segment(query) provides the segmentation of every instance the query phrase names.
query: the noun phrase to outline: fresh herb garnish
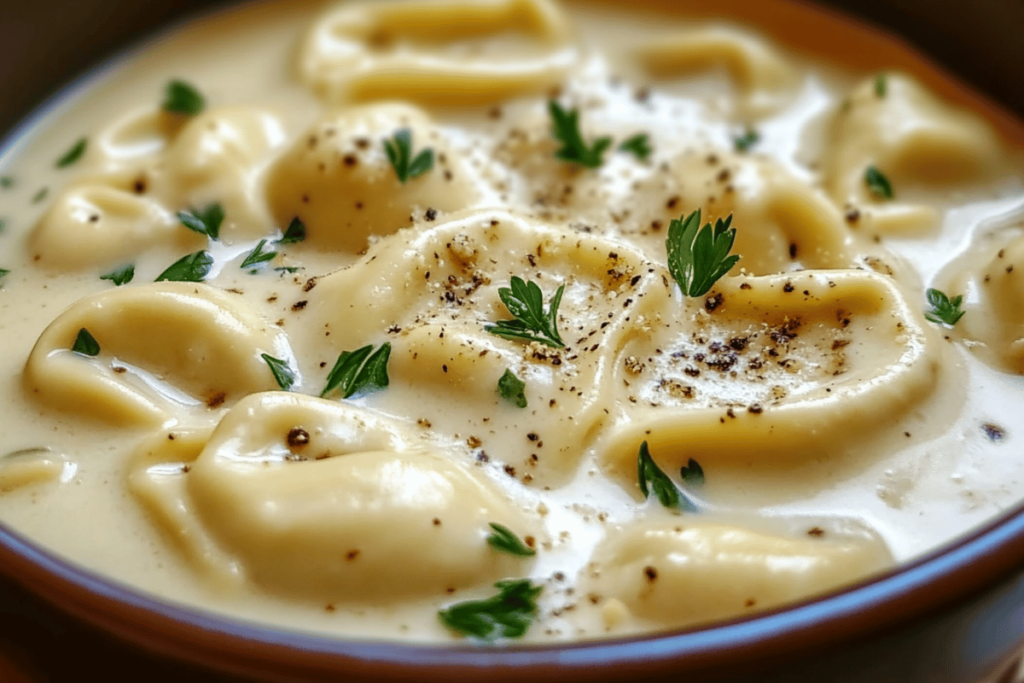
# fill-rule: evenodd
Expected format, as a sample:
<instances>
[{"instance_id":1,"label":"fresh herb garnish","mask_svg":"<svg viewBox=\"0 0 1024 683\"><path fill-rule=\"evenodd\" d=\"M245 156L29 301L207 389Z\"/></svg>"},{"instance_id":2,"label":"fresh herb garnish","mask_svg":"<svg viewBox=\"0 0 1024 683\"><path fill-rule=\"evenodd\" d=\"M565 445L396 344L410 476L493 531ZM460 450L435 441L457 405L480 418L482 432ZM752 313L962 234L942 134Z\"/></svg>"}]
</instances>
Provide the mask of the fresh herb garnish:
<instances>
[{"instance_id":1,"label":"fresh herb garnish","mask_svg":"<svg viewBox=\"0 0 1024 683\"><path fill-rule=\"evenodd\" d=\"M72 347L72 351L79 354L92 357L97 356L100 352L100 346L96 340L86 328L81 328L79 331Z\"/></svg>"},{"instance_id":2,"label":"fresh herb garnish","mask_svg":"<svg viewBox=\"0 0 1024 683\"><path fill-rule=\"evenodd\" d=\"M389 385L387 366L391 350L390 342L385 342L375 352L372 344L350 352L346 351L342 352L328 376L326 386L320 397L325 397L329 394L336 391L342 394L342 398L349 398L358 393L368 393L385 388Z\"/></svg>"},{"instance_id":3,"label":"fresh herb garnish","mask_svg":"<svg viewBox=\"0 0 1024 683\"><path fill-rule=\"evenodd\" d=\"M555 152L555 157L564 161L591 169L600 167L603 163L603 154L612 143L612 137L600 137L590 145L586 144L579 129L579 112L574 109L567 112L553 99L549 103L549 111L552 121L552 136L563 146Z\"/></svg>"},{"instance_id":4,"label":"fresh herb garnish","mask_svg":"<svg viewBox=\"0 0 1024 683\"><path fill-rule=\"evenodd\" d=\"M294 217L285 231L281 239L277 240L277 244L286 244L303 242L306 238L306 228L304 224L298 217Z\"/></svg>"},{"instance_id":5,"label":"fresh herb garnish","mask_svg":"<svg viewBox=\"0 0 1024 683\"><path fill-rule=\"evenodd\" d=\"M0 188L7 189L14 185L14 178L11 176L0 176Z\"/></svg>"},{"instance_id":6,"label":"fresh herb garnish","mask_svg":"<svg viewBox=\"0 0 1024 683\"><path fill-rule=\"evenodd\" d=\"M489 523L493 533L486 539L489 545L497 550L521 557L527 557L536 555L536 551L527 545L507 527L496 523Z\"/></svg>"},{"instance_id":7,"label":"fresh herb garnish","mask_svg":"<svg viewBox=\"0 0 1024 683\"><path fill-rule=\"evenodd\" d=\"M885 74L881 73L876 76L874 82L874 91L877 98L884 98L887 93L887 80Z\"/></svg>"},{"instance_id":8,"label":"fresh herb garnish","mask_svg":"<svg viewBox=\"0 0 1024 683\"><path fill-rule=\"evenodd\" d=\"M168 83L162 108L170 113L188 116L194 116L202 112L205 106L205 98L197 89L188 83L180 80L173 80Z\"/></svg>"},{"instance_id":9,"label":"fresh herb garnish","mask_svg":"<svg viewBox=\"0 0 1024 683\"><path fill-rule=\"evenodd\" d=\"M31 202L35 204L42 202L47 196L49 191L48 187L43 187L33 196Z\"/></svg>"},{"instance_id":10,"label":"fresh herb garnish","mask_svg":"<svg viewBox=\"0 0 1024 683\"><path fill-rule=\"evenodd\" d=\"M697 508L676 486L672 481L658 466L650 455L647 442L643 441L640 447L638 457L638 480L640 489L645 498L649 498L652 490L662 506L672 509L677 509L688 512L696 512Z\"/></svg>"},{"instance_id":11,"label":"fresh herb garnish","mask_svg":"<svg viewBox=\"0 0 1024 683\"><path fill-rule=\"evenodd\" d=\"M929 288L926 292L926 297L931 308L925 314L926 319L932 322L954 326L965 313L961 308L963 300L963 294L951 298L940 290Z\"/></svg>"},{"instance_id":12,"label":"fresh herb garnish","mask_svg":"<svg viewBox=\"0 0 1024 683\"><path fill-rule=\"evenodd\" d=\"M733 141L735 150L739 152L746 152L755 144L760 141L760 135L756 130L748 128L743 135L734 138Z\"/></svg>"},{"instance_id":13,"label":"fresh herb garnish","mask_svg":"<svg viewBox=\"0 0 1024 683\"><path fill-rule=\"evenodd\" d=\"M298 272L300 269L300 267L292 266L284 266L280 267L276 267L272 270L281 273L282 277L285 273L292 274Z\"/></svg>"},{"instance_id":14,"label":"fresh herb garnish","mask_svg":"<svg viewBox=\"0 0 1024 683\"><path fill-rule=\"evenodd\" d=\"M261 266L270 261L277 256L277 251L262 251L267 242L264 238L257 245L245 258L240 265L242 269Z\"/></svg>"},{"instance_id":15,"label":"fresh herb garnish","mask_svg":"<svg viewBox=\"0 0 1024 683\"><path fill-rule=\"evenodd\" d=\"M640 133L629 138L619 145L618 150L633 153L637 158L643 161L647 159L653 151L649 143L648 134L644 133Z\"/></svg>"},{"instance_id":16,"label":"fresh herb garnish","mask_svg":"<svg viewBox=\"0 0 1024 683\"><path fill-rule=\"evenodd\" d=\"M487 641L492 641L501 638L517 638L523 636L530 626L538 611L537 599L543 590L543 586L534 586L529 579L499 581L493 585L500 590L497 595L488 598L457 603L439 611L438 615L442 623L453 631Z\"/></svg>"},{"instance_id":17,"label":"fresh herb garnish","mask_svg":"<svg viewBox=\"0 0 1024 683\"><path fill-rule=\"evenodd\" d=\"M167 281L200 282L205 278L214 262L212 257L207 251L198 251L183 257L170 266L156 278L155 282Z\"/></svg>"},{"instance_id":18,"label":"fresh herb garnish","mask_svg":"<svg viewBox=\"0 0 1024 683\"><path fill-rule=\"evenodd\" d=\"M80 159L86 150L87 146L87 138L82 137L62 156L56 161L55 166L58 168L64 168L73 164Z\"/></svg>"},{"instance_id":19,"label":"fresh herb garnish","mask_svg":"<svg viewBox=\"0 0 1024 683\"><path fill-rule=\"evenodd\" d=\"M731 213L724 221L719 218L713 229L709 222L700 229L701 213L700 208L684 218L673 219L670 223L666 245L668 257L668 268L685 295L692 297L701 296L709 291L714 284L733 267L739 259L738 255L728 255L734 241L736 230L730 227L732 218Z\"/></svg>"},{"instance_id":20,"label":"fresh herb garnish","mask_svg":"<svg viewBox=\"0 0 1024 683\"><path fill-rule=\"evenodd\" d=\"M497 391L501 397L520 408L527 408L527 401L524 390L526 385L525 381L519 379L510 369L506 369L504 373L497 383Z\"/></svg>"},{"instance_id":21,"label":"fresh herb garnish","mask_svg":"<svg viewBox=\"0 0 1024 683\"><path fill-rule=\"evenodd\" d=\"M687 465L681 468L680 475L683 481L690 487L699 488L705 484L705 475L703 470L699 463L691 457Z\"/></svg>"},{"instance_id":22,"label":"fresh herb garnish","mask_svg":"<svg viewBox=\"0 0 1024 683\"><path fill-rule=\"evenodd\" d=\"M412 153L412 135L410 129L401 129L395 133L392 140L384 139L385 150L398 179L403 184L431 170L434 161L433 150L429 148L422 151L413 158Z\"/></svg>"},{"instance_id":23,"label":"fresh herb garnish","mask_svg":"<svg viewBox=\"0 0 1024 683\"><path fill-rule=\"evenodd\" d=\"M883 200L890 200L894 198L894 194L890 180L878 169L873 166L866 168L865 177L865 182L870 192L877 198Z\"/></svg>"},{"instance_id":24,"label":"fresh herb garnish","mask_svg":"<svg viewBox=\"0 0 1024 683\"><path fill-rule=\"evenodd\" d=\"M0 268L0 282L2 282L3 278L11 272L9 269Z\"/></svg>"},{"instance_id":25,"label":"fresh herb garnish","mask_svg":"<svg viewBox=\"0 0 1024 683\"><path fill-rule=\"evenodd\" d=\"M185 226L194 231L207 236L214 240L219 240L219 231L225 217L224 208L217 202L208 205L202 210L191 208L178 212L179 221Z\"/></svg>"},{"instance_id":26,"label":"fresh herb garnish","mask_svg":"<svg viewBox=\"0 0 1024 683\"><path fill-rule=\"evenodd\" d=\"M516 276L511 276L511 288L499 288L499 296L515 319L499 321L492 325L485 326L484 330L502 338L538 341L557 348L565 348L557 330L557 312L564 290L564 285L560 286L553 297L547 313L544 311L542 293L539 286L532 281L527 282Z\"/></svg>"},{"instance_id":27,"label":"fresh herb garnish","mask_svg":"<svg viewBox=\"0 0 1024 683\"><path fill-rule=\"evenodd\" d=\"M100 276L100 280L107 280L113 282L114 285L119 286L129 283L133 280L135 273L135 264L127 264L117 267L111 271Z\"/></svg>"},{"instance_id":28,"label":"fresh herb garnish","mask_svg":"<svg viewBox=\"0 0 1024 683\"><path fill-rule=\"evenodd\" d=\"M261 353L261 356L265 361L269 367L279 387L284 391L289 391L293 385L295 380L294 372L291 370L286 361L276 358L265 353Z\"/></svg>"}]
</instances>

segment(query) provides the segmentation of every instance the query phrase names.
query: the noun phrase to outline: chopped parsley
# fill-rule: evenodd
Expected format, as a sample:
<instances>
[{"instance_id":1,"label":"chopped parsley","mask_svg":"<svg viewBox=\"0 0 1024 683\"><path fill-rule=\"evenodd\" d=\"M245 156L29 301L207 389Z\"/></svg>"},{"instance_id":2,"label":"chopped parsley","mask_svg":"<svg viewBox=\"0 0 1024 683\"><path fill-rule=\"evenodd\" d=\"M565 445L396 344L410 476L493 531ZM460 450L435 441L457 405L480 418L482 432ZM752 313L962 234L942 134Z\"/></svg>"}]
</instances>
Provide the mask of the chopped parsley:
<instances>
[{"instance_id":1,"label":"chopped parsley","mask_svg":"<svg viewBox=\"0 0 1024 683\"><path fill-rule=\"evenodd\" d=\"M493 584L500 592L488 598L457 603L439 611L439 619L446 627L458 633L487 641L493 641L500 638L517 638L523 636L529 628L538 611L537 599L543 590L543 586L534 586L529 579L506 579Z\"/></svg>"},{"instance_id":2,"label":"chopped parsley","mask_svg":"<svg viewBox=\"0 0 1024 683\"><path fill-rule=\"evenodd\" d=\"M48 187L43 187L33 196L31 202L35 204L42 202L47 196L49 191Z\"/></svg>"},{"instance_id":3,"label":"chopped parsley","mask_svg":"<svg viewBox=\"0 0 1024 683\"><path fill-rule=\"evenodd\" d=\"M894 194L890 180L878 169L874 166L870 166L866 169L865 176L865 182L867 187L874 197L881 200L890 200L894 198Z\"/></svg>"},{"instance_id":4,"label":"chopped parsley","mask_svg":"<svg viewBox=\"0 0 1024 683\"><path fill-rule=\"evenodd\" d=\"M182 224L195 232L205 235L214 240L219 240L219 231L225 216L223 208L220 204L215 202L208 205L202 210L191 207L187 210L179 211L177 215Z\"/></svg>"},{"instance_id":5,"label":"chopped parsley","mask_svg":"<svg viewBox=\"0 0 1024 683\"><path fill-rule=\"evenodd\" d=\"M874 82L874 90L876 97L880 99L885 97L887 93L887 79L885 74L881 73L876 76Z\"/></svg>"},{"instance_id":6,"label":"chopped parsley","mask_svg":"<svg viewBox=\"0 0 1024 683\"><path fill-rule=\"evenodd\" d=\"M527 408L527 400L525 394L525 381L519 379L510 369L506 369L504 373L497 383L497 393L503 398L514 405L520 408Z\"/></svg>"},{"instance_id":7,"label":"chopped parsley","mask_svg":"<svg viewBox=\"0 0 1024 683\"><path fill-rule=\"evenodd\" d=\"M299 271L302 268L295 266L283 266L281 267L275 267L273 270L276 272L280 273L283 278L283 274L293 274Z\"/></svg>"},{"instance_id":8,"label":"chopped parsley","mask_svg":"<svg viewBox=\"0 0 1024 683\"><path fill-rule=\"evenodd\" d=\"M100 353L100 346L96 340L86 328L81 328L77 335L71 350L76 353L87 356L94 357Z\"/></svg>"},{"instance_id":9,"label":"chopped parsley","mask_svg":"<svg viewBox=\"0 0 1024 683\"><path fill-rule=\"evenodd\" d=\"M633 153L640 161L645 161L653 151L649 143L648 133L640 133L629 138L619 145L618 150L620 151Z\"/></svg>"},{"instance_id":10,"label":"chopped parsley","mask_svg":"<svg viewBox=\"0 0 1024 683\"><path fill-rule=\"evenodd\" d=\"M697 508L677 487L667 475L658 466L650 455L647 442L643 441L640 447L638 455L638 481L640 489L645 498L649 498L652 491L663 507L676 509L688 512L696 512Z\"/></svg>"},{"instance_id":11,"label":"chopped parsley","mask_svg":"<svg viewBox=\"0 0 1024 683\"><path fill-rule=\"evenodd\" d=\"M277 251L262 251L268 240L262 239L252 251L244 259L240 265L241 269L252 268L258 268L277 257Z\"/></svg>"},{"instance_id":12,"label":"chopped parsley","mask_svg":"<svg viewBox=\"0 0 1024 683\"><path fill-rule=\"evenodd\" d=\"M295 380L294 372L289 367L287 362L262 352L261 356L269 367L279 387L284 391L289 391L293 385Z\"/></svg>"},{"instance_id":13,"label":"chopped parsley","mask_svg":"<svg viewBox=\"0 0 1024 683\"><path fill-rule=\"evenodd\" d=\"M170 266L156 278L156 282L166 281L201 282L205 278L213 264L214 260L207 251L198 251L183 257Z\"/></svg>"},{"instance_id":14,"label":"chopped parsley","mask_svg":"<svg viewBox=\"0 0 1024 683\"><path fill-rule=\"evenodd\" d=\"M9 269L0 268L0 283L2 283L3 278L11 272Z\"/></svg>"},{"instance_id":15,"label":"chopped parsley","mask_svg":"<svg viewBox=\"0 0 1024 683\"><path fill-rule=\"evenodd\" d=\"M703 470L699 463L691 457L687 465L681 468L680 475L684 483L691 487L698 488L704 485L705 481L705 475Z\"/></svg>"},{"instance_id":16,"label":"chopped parsley","mask_svg":"<svg viewBox=\"0 0 1024 683\"><path fill-rule=\"evenodd\" d=\"M387 369L392 344L385 342L375 351L372 344L350 352L346 351L342 352L328 376L326 386L320 396L325 397L333 392L338 392L346 399L358 394L368 393L385 388L390 384Z\"/></svg>"},{"instance_id":17,"label":"chopped parsley","mask_svg":"<svg viewBox=\"0 0 1024 683\"><path fill-rule=\"evenodd\" d=\"M564 285L559 286L546 313L543 307L543 297L539 286L532 281L527 282L516 276L511 277L511 288L499 288L499 296L515 319L499 321L492 325L484 326L486 331L503 338L536 341L558 348L564 348L564 344L557 330L557 312L564 290Z\"/></svg>"},{"instance_id":18,"label":"chopped parsley","mask_svg":"<svg viewBox=\"0 0 1024 683\"><path fill-rule=\"evenodd\" d=\"M670 223L666 244L669 270L685 295L692 297L701 296L709 291L714 284L733 267L739 259L738 255L728 255L734 241L736 230L730 227L732 219L731 213L725 220L718 219L713 229L709 222L700 229L701 213L699 209L684 218L674 219Z\"/></svg>"},{"instance_id":19,"label":"chopped parsley","mask_svg":"<svg viewBox=\"0 0 1024 683\"><path fill-rule=\"evenodd\" d=\"M205 98L195 87L186 82L179 80L171 80L166 87L165 98L162 106L163 110L173 114L188 116L194 116L202 112L205 107Z\"/></svg>"},{"instance_id":20,"label":"chopped parsley","mask_svg":"<svg viewBox=\"0 0 1024 683\"><path fill-rule=\"evenodd\" d=\"M279 244L289 244L303 242L306 238L306 228L304 224L298 217L294 217L291 221L281 238L275 242Z\"/></svg>"},{"instance_id":21,"label":"chopped parsley","mask_svg":"<svg viewBox=\"0 0 1024 683\"><path fill-rule=\"evenodd\" d=\"M748 128L743 135L738 136L733 139L734 148L738 152L746 152L755 144L760 141L760 135L756 130Z\"/></svg>"},{"instance_id":22,"label":"chopped parsley","mask_svg":"<svg viewBox=\"0 0 1024 683\"><path fill-rule=\"evenodd\" d=\"M555 157L563 161L591 169L600 167L603 163L603 155L612 143L612 137L600 137L590 145L586 144L579 129L579 112L574 109L567 112L553 99L549 103L549 111L552 121L552 137L562 145L555 153Z\"/></svg>"},{"instance_id":23,"label":"chopped parsley","mask_svg":"<svg viewBox=\"0 0 1024 683\"><path fill-rule=\"evenodd\" d=\"M508 528L496 523L489 523L492 533L487 539L487 544L499 551L505 552L518 557L527 557L536 555L536 551L527 545Z\"/></svg>"},{"instance_id":24,"label":"chopped parsley","mask_svg":"<svg viewBox=\"0 0 1024 683\"><path fill-rule=\"evenodd\" d=\"M395 133L392 140L384 139L385 151L399 181L403 184L431 170L434 160L433 150L428 148L422 151L413 158L412 153L412 132L408 129L401 129Z\"/></svg>"},{"instance_id":25,"label":"chopped parsley","mask_svg":"<svg viewBox=\"0 0 1024 683\"><path fill-rule=\"evenodd\" d=\"M0 188L7 189L14 185L14 179L12 176L8 176L0 176Z\"/></svg>"},{"instance_id":26,"label":"chopped parsley","mask_svg":"<svg viewBox=\"0 0 1024 683\"><path fill-rule=\"evenodd\" d=\"M56 161L55 166L58 168L65 168L77 162L83 155L87 147L87 138L82 137L62 156Z\"/></svg>"},{"instance_id":27,"label":"chopped parsley","mask_svg":"<svg viewBox=\"0 0 1024 683\"><path fill-rule=\"evenodd\" d=\"M106 280L111 281L114 285L119 286L129 283L133 280L135 273L135 264L127 264L118 267L100 276L100 280Z\"/></svg>"},{"instance_id":28,"label":"chopped parsley","mask_svg":"<svg viewBox=\"0 0 1024 683\"><path fill-rule=\"evenodd\" d=\"M965 313L961 308L963 300L963 294L951 298L939 290L930 288L925 291L930 308L925 314L926 319L932 322L952 326L956 324Z\"/></svg>"}]
</instances>

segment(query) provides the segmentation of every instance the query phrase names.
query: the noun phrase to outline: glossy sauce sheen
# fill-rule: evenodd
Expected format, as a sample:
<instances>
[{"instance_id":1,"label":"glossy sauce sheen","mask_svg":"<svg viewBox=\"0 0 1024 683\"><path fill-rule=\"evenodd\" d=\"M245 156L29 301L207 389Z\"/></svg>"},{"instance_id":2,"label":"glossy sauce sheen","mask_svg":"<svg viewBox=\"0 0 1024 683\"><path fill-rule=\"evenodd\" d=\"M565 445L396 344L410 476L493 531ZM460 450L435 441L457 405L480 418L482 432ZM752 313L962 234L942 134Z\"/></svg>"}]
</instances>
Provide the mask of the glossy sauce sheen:
<instances>
[{"instance_id":1,"label":"glossy sauce sheen","mask_svg":"<svg viewBox=\"0 0 1024 683\"><path fill-rule=\"evenodd\" d=\"M0 520L81 565L167 599L269 623L347 636L449 641L436 612L456 602L491 595L500 578L529 578L544 589L528 641L573 640L688 626L755 612L847 584L941 545L1024 498L1023 457L1014 427L1024 368L1024 262L1024 192L1020 126L887 41L798 4L778 3L771 16L754 16L748 2L723 3L720 18L688 5L670 11L654 2L641 14L617 4L482 3L267 4L202 19L169 33L86 83L39 120L0 160L2 214L0 304L1 359ZM733 213L739 263L706 297L684 298L665 267L668 222L699 207L707 220ZM514 276L535 281L547 302L565 285L559 320L565 350L497 338L483 326L509 317L497 294ZM391 342L388 389L353 399L317 398L339 352ZM600 170L578 169L555 158L547 106L550 97L579 111L584 139L614 138ZM642 498L636 482L640 442L701 510L680 515ZM434 149L434 169L402 185L385 158L382 140L411 129L414 150ZM165 84L178 77L205 94L208 108L191 121L159 112ZM216 260L204 284L152 282L169 264L202 248ZM926 287L964 295L966 315L953 329L924 320ZM218 241L181 226L175 213L214 202L227 212ZM490 522L505 525L538 549L531 559L497 553L486 543ZM527 409L513 407L494 390L505 368L526 381ZM261 353L285 360L297 374L291 393L280 392ZM896 199L874 198L863 181L871 164L888 173ZM262 239L278 256L255 274L238 266ZM90 359L68 350L82 327L97 337L102 353ZM615 148L643 131L655 150L647 161ZM137 270L133 283L119 288L98 276L131 261ZM705 469L705 486L683 486L678 472L693 457ZM309 230L302 244L274 244L295 215ZM82 135L89 141L84 157L64 170L53 164ZM748 151L736 151L733 140L751 128L761 137Z\"/></svg>"}]
</instances>

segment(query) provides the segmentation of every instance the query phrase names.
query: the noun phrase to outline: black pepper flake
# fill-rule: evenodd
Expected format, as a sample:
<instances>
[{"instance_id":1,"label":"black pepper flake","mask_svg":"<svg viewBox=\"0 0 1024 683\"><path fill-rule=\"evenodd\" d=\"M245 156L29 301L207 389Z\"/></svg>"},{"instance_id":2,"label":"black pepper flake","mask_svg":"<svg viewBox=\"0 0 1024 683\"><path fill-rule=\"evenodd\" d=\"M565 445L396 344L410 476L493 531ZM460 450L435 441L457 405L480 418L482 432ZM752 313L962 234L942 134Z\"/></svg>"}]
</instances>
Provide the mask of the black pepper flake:
<instances>
[{"instance_id":1,"label":"black pepper flake","mask_svg":"<svg viewBox=\"0 0 1024 683\"><path fill-rule=\"evenodd\" d=\"M346 557L347 561L353 561L359 556L360 552L358 549L354 549L347 552Z\"/></svg>"},{"instance_id":2,"label":"black pepper flake","mask_svg":"<svg viewBox=\"0 0 1024 683\"><path fill-rule=\"evenodd\" d=\"M207 407L212 409L218 407L224 403L226 399L226 394L223 392L219 392L207 399ZM123 373L124 369L121 370Z\"/></svg>"},{"instance_id":3,"label":"black pepper flake","mask_svg":"<svg viewBox=\"0 0 1024 683\"><path fill-rule=\"evenodd\" d=\"M709 312L715 311L724 301L724 296L720 293L716 293L706 298L704 303L705 309Z\"/></svg>"},{"instance_id":4,"label":"black pepper flake","mask_svg":"<svg viewBox=\"0 0 1024 683\"><path fill-rule=\"evenodd\" d=\"M796 259L798 250L798 245L795 243L791 243L789 246L789 253L791 259Z\"/></svg>"},{"instance_id":5,"label":"black pepper flake","mask_svg":"<svg viewBox=\"0 0 1024 683\"><path fill-rule=\"evenodd\" d=\"M814 537L820 537L825 534L824 530L819 527L815 526L807 531L807 535Z\"/></svg>"},{"instance_id":6,"label":"black pepper flake","mask_svg":"<svg viewBox=\"0 0 1024 683\"><path fill-rule=\"evenodd\" d=\"M649 565L644 568L644 573L648 581L652 582L656 581L658 577L658 573L656 568Z\"/></svg>"},{"instance_id":7,"label":"black pepper flake","mask_svg":"<svg viewBox=\"0 0 1024 683\"><path fill-rule=\"evenodd\" d=\"M433 208L428 208L425 213L424 216L426 220L431 222L435 220L437 216L437 211Z\"/></svg>"},{"instance_id":8,"label":"black pepper flake","mask_svg":"<svg viewBox=\"0 0 1024 683\"><path fill-rule=\"evenodd\" d=\"M1004 438L1005 434L1004 430L996 425L989 423L981 424L981 428L986 437L993 442L999 442Z\"/></svg>"},{"instance_id":9,"label":"black pepper flake","mask_svg":"<svg viewBox=\"0 0 1024 683\"><path fill-rule=\"evenodd\" d=\"M679 202L681 198L677 195L676 195L669 198L666 203L666 208L671 209L675 208Z\"/></svg>"},{"instance_id":10,"label":"black pepper flake","mask_svg":"<svg viewBox=\"0 0 1024 683\"><path fill-rule=\"evenodd\" d=\"M343 161L346 166L351 167L355 166L358 162L358 159L353 155L349 154L344 157Z\"/></svg>"},{"instance_id":11,"label":"black pepper flake","mask_svg":"<svg viewBox=\"0 0 1024 683\"><path fill-rule=\"evenodd\" d=\"M514 466L506 464L503 469L506 474L512 477L516 476L516 471Z\"/></svg>"},{"instance_id":12,"label":"black pepper flake","mask_svg":"<svg viewBox=\"0 0 1024 683\"><path fill-rule=\"evenodd\" d=\"M441 526L442 522L440 518L435 517L432 522L434 527L435 526Z\"/></svg>"},{"instance_id":13,"label":"black pepper flake","mask_svg":"<svg viewBox=\"0 0 1024 683\"><path fill-rule=\"evenodd\" d=\"M858 209L852 208L846 212L845 217L846 221L851 224L856 223L859 219L861 214Z\"/></svg>"},{"instance_id":14,"label":"black pepper flake","mask_svg":"<svg viewBox=\"0 0 1024 683\"><path fill-rule=\"evenodd\" d=\"M290 430L287 436L287 443L290 448L300 448L309 444L310 440L310 436L307 431L300 427L295 427Z\"/></svg>"},{"instance_id":15,"label":"black pepper flake","mask_svg":"<svg viewBox=\"0 0 1024 683\"><path fill-rule=\"evenodd\" d=\"M752 414L760 414L763 412L763 408L760 404L756 403L751 405L747 408L748 412Z\"/></svg>"},{"instance_id":16,"label":"black pepper flake","mask_svg":"<svg viewBox=\"0 0 1024 683\"><path fill-rule=\"evenodd\" d=\"M292 311L301 311L307 306L308 302L307 300L302 300L297 302L292 305Z\"/></svg>"},{"instance_id":17,"label":"black pepper flake","mask_svg":"<svg viewBox=\"0 0 1024 683\"><path fill-rule=\"evenodd\" d=\"M783 287L783 291L786 293L792 293L795 289L792 283L788 282L786 283L785 283Z\"/></svg>"}]
</instances>

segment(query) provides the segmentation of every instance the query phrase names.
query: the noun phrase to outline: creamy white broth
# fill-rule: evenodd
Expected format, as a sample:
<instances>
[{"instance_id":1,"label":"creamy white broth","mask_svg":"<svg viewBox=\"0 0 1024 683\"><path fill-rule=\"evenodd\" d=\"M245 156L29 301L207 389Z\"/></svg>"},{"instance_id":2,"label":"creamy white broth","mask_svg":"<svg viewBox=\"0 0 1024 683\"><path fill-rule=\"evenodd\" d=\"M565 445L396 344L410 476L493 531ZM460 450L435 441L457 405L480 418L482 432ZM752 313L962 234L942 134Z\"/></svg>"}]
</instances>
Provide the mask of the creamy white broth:
<instances>
[{"instance_id":1,"label":"creamy white broth","mask_svg":"<svg viewBox=\"0 0 1024 683\"><path fill-rule=\"evenodd\" d=\"M0 453L48 447L50 455L10 458L1 473L0 520L86 567L174 601L285 626L348 636L444 641L453 637L436 619L439 607L492 594L497 578L530 578L545 588L528 641L578 639L656 630L734 616L846 583L936 547L1024 499L1013 410L1023 390L1019 376L976 350L981 340L963 322L987 313L969 294L966 319L951 331L923 320L925 285L960 294L963 275L981 270L993 250L976 246L1020 225L1023 196L1018 152L991 155L987 178L895 188L907 218L873 219L891 208L864 197L826 199L831 123L845 99L869 108L872 71L843 73L835 66L813 67L793 48L756 43L787 72L757 97L747 96L721 68L656 78L633 54L643 36L671 35L678 29L610 6L569 6L563 46L585 45L576 64L553 80L563 105L580 108L585 138L648 132L655 151L649 164L611 149L601 170L571 172L554 157L546 106L550 88L461 105L444 96L425 108L435 124L413 124L414 148L448 146L451 158L405 188L435 181L450 169L461 189L445 208L429 194L395 211L414 220L383 225L365 257L330 241L311 219L306 243L279 247L278 265L303 266L296 275L241 271L237 261L263 238L276 239L295 209L282 188L304 168L280 166L330 112L375 111L375 94L354 104L298 69L307 32L326 15L319 4L280 3L208 17L171 33L123 61L39 121L0 162L15 183L0 194L6 224L0 290L4 421ZM207 410L202 392L189 394L199 406L147 413L155 419L106 418L95 400L61 400L71 385L25 369L37 341L63 311L91 295L110 302L126 293L97 277L124 259L98 255L93 264L61 261L95 258L85 249L61 251L62 239L40 243L44 215L73 184L108 183L117 160L109 140L130 116L155 111L171 78L184 78L204 92L209 112L265 111L264 145L241 165L249 180L235 211L211 181L186 190L150 187L168 213L221 200L229 207L221 241L208 244L217 263L208 281L223 299L252 307L262 333L286 337L299 378L295 392L316 397L339 350L393 341L390 387L363 398L320 405L326 425L380 419L364 433L402 440L399 454L425 449L447 454L443 478L488 492L447 525L466 525L439 550L472 564L451 594L444 580L422 595L393 577L340 589L326 568L321 585L293 567L320 553L288 555L268 528L230 529L197 505L214 506L227 518L260 498L232 498L230 462L247 456L233 445L283 410L280 394L236 396ZM718 285L727 302L720 313L643 279L644 295L662 302L629 321L616 313L615 333L628 340L636 324L693 353L695 329L728 342L722 330L762 328L757 316L736 319L745 281L755 289L814 286L800 267L817 268L824 298L830 276L839 290L891 292L892 314L920 337L923 351L909 410L893 402L894 421L829 407L805 448L751 431L770 463L722 442L689 450L652 442L652 455L673 478L689 456L703 464L708 483L689 492L704 511L676 516L638 495L635 457L648 415L629 408L627 351L610 359L597 396L572 403L553 421L540 398L575 367L583 386L590 368L566 351L564 367L530 357L530 350L479 331L467 341L502 357L526 380L531 404L522 414L494 399L475 414L449 411L438 389L449 372L411 357L416 315L449 315L424 297L414 312L381 312L444 265L427 250L494 220L512 250L541 234L603 249L612 243L624 268L663 268L667 219L692 210L687 189L729 169L736 194L755 182L758 163L769 182L779 178L840 218L836 240L807 256L780 255L742 231L743 200L736 203L739 263ZM847 572L795 573L806 587L793 593L763 579L772 560L747 573L726 562L727 538L746 540L740 551L759 556L755 538L808 566L840 546L852 553ZM672 603L683 592L663 564L656 580L670 595L654 607L630 589L659 552L688 554L697 564L702 543L718 543L719 562L680 577L701 583L707 604ZM577 346L573 315L585 319L582 266L571 258L545 273L522 260L511 273L538 278L547 302L557 282L569 282L559 326L570 346ZM135 289L150 282L171 262L207 243L172 220L167 236L137 249ZM735 419L715 393L717 372L702 365L697 404L750 426L764 382L719 387L736 395ZM484 541L490 520L536 538L537 558L520 560L490 555ZM883 308L874 324L854 328L850 357L897 353L879 329L889 313ZM466 300L495 320L508 317L495 296L510 274L499 269ZM222 464L197 467L191 460L221 419ZM329 307L368 282L364 293L380 301L347 317ZM825 324L802 354L826 362L838 332ZM427 528L394 530L414 558L431 546ZM83 134L91 145L79 163L59 171L52 164ZM763 137L749 154L734 153L731 139L750 125ZM639 377L682 372L649 350ZM891 98L903 89L910 58L887 69ZM647 535L675 537L668 551L629 549ZM275 389L268 369L248 372L253 392ZM524 60L536 46L482 41L486 51L511 49ZM737 355L741 365L774 345L761 340ZM367 129L372 145L360 163L382 155L380 131ZM980 111L963 120L987 145ZM45 351L36 363L89 361ZM404 109L387 122L388 134L415 115ZM754 604L727 592L748 580ZM662 333L658 315L691 324ZM232 409L240 401L253 413L252 429ZM490 397L494 387L469 384L462 391ZM693 434L714 434L714 422L692 425ZM182 482L206 476L202 494ZM160 143L159 126L138 144ZM528 455L542 451L543 464L531 469ZM992 440L982 426L999 426L1002 438ZM677 527L706 534L692 543ZM374 315L404 329L390 334ZM864 212L855 223L843 217L854 207ZM684 174L681 190L663 176ZM686 402L670 396L656 411ZM40 187L50 188L44 201L31 202ZM404 583L431 583L412 572ZM561 441L567 456L547 455ZM955 109L939 103L936 120ZM268 341L259 349L286 356ZM319 464L277 463L292 470ZM103 339L104 349L129 342Z\"/></svg>"}]
</instances>

